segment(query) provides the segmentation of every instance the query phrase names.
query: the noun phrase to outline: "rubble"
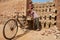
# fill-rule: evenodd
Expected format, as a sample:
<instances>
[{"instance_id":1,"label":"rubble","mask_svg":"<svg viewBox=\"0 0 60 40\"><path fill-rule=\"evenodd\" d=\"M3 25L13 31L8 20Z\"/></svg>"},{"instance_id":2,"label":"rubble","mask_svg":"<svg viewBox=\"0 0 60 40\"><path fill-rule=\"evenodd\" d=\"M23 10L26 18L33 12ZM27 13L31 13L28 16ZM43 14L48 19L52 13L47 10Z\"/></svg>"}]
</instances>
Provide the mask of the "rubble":
<instances>
[{"instance_id":1,"label":"rubble","mask_svg":"<svg viewBox=\"0 0 60 40\"><path fill-rule=\"evenodd\" d=\"M48 29L46 29L40 34L43 36L48 36L49 34L52 35L50 34L54 35L55 40L56 39L60 38L60 31L56 28L58 27L54 26Z\"/></svg>"}]
</instances>

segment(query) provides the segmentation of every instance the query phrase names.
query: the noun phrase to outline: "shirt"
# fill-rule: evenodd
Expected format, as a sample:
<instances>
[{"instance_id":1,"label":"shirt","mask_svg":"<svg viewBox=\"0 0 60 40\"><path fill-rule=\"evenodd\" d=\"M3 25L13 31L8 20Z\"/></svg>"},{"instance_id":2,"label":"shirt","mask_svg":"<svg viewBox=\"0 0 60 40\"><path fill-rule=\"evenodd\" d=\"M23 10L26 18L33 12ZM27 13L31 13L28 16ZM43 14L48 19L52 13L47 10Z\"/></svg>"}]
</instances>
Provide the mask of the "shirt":
<instances>
[{"instance_id":1,"label":"shirt","mask_svg":"<svg viewBox=\"0 0 60 40\"><path fill-rule=\"evenodd\" d=\"M37 13L34 11L33 11L30 13L34 15L33 16L34 19L39 17Z\"/></svg>"}]
</instances>

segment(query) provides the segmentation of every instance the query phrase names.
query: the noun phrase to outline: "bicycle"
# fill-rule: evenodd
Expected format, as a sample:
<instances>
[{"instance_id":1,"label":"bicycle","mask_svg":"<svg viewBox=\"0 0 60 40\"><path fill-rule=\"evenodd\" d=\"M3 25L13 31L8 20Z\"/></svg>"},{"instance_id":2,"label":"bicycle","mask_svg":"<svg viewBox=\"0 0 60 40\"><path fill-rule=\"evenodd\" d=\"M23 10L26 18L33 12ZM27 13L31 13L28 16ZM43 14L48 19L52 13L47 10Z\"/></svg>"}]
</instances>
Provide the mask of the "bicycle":
<instances>
[{"instance_id":1,"label":"bicycle","mask_svg":"<svg viewBox=\"0 0 60 40\"><path fill-rule=\"evenodd\" d=\"M14 17L14 19L9 19L5 24L3 28L3 36L7 39L13 39L16 35L18 31L18 22L20 24L20 28L24 29L26 24L28 26L26 23L27 23L26 18L26 16L21 16L19 17L19 12L14 12L18 14ZM23 20L20 20L17 18L23 18ZM15 19L15 18L16 18L17 19ZM7 34L8 34L8 35L7 36Z\"/></svg>"}]
</instances>

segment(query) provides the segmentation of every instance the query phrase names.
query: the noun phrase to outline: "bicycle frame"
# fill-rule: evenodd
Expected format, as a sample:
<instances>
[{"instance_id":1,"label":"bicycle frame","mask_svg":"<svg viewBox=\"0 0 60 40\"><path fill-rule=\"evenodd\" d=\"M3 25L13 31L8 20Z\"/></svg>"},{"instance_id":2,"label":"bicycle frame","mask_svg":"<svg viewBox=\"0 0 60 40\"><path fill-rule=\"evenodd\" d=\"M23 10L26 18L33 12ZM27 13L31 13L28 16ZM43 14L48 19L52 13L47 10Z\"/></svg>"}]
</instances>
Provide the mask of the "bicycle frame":
<instances>
[{"instance_id":1,"label":"bicycle frame","mask_svg":"<svg viewBox=\"0 0 60 40\"><path fill-rule=\"evenodd\" d=\"M18 25L18 22L20 26L21 24L21 27L25 27L24 26L20 21L18 18L25 18L27 17L19 16L17 14L17 18L14 20L16 20ZM23 19L22 21L24 21Z\"/></svg>"}]
</instances>

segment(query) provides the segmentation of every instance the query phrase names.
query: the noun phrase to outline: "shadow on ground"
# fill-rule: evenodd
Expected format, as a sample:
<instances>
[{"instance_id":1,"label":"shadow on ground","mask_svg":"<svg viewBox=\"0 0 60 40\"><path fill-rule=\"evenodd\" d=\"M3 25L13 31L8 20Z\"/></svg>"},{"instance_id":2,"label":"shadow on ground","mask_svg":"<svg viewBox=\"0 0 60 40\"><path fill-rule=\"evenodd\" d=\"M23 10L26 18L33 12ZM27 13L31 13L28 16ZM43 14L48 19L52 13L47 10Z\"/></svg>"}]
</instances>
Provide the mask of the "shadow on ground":
<instances>
[{"instance_id":1,"label":"shadow on ground","mask_svg":"<svg viewBox=\"0 0 60 40\"><path fill-rule=\"evenodd\" d=\"M22 34L17 35L13 40L17 40L18 38L22 37L31 31L29 30L26 31Z\"/></svg>"}]
</instances>

